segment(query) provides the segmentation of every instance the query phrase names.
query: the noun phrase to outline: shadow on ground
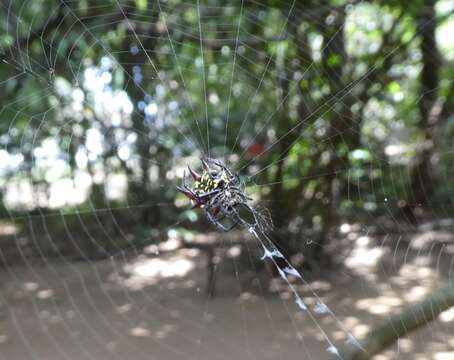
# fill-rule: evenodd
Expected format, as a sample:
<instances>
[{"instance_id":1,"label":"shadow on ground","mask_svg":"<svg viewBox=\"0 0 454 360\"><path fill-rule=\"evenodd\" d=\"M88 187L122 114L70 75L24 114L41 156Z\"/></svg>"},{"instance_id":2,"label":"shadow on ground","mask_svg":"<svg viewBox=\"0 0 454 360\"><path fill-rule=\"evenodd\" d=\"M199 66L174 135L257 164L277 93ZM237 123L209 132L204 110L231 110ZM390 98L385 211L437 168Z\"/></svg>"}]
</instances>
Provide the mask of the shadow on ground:
<instances>
[{"instance_id":1,"label":"shadow on ground","mask_svg":"<svg viewBox=\"0 0 454 360\"><path fill-rule=\"evenodd\" d=\"M62 258L26 259L15 265L4 267L1 272L0 359L230 359L329 359L321 333L307 315L299 311L285 285L278 279L271 280L259 258L261 253L253 241L247 240L241 247L236 241L244 236L240 233L229 242L228 238L214 258L216 297L207 297L207 262L209 257L198 247L182 247L179 239L173 238L158 246L145 247L139 251L129 251L101 261L70 262ZM343 250L339 254L345 266L335 272L320 271L306 275L311 287L322 297L344 326L359 338L380 321L399 311L404 305L418 300L451 279L454 237L449 228L427 227L414 234L365 235L353 226L344 227L341 240ZM454 358L454 310L447 310L434 323L404 338L374 359L423 359L446 360ZM318 317L316 322L340 345L345 341L345 335L330 317ZM295 284L308 305L316 302L309 287ZM205 235L193 241L208 243L217 240Z\"/></svg>"}]
</instances>

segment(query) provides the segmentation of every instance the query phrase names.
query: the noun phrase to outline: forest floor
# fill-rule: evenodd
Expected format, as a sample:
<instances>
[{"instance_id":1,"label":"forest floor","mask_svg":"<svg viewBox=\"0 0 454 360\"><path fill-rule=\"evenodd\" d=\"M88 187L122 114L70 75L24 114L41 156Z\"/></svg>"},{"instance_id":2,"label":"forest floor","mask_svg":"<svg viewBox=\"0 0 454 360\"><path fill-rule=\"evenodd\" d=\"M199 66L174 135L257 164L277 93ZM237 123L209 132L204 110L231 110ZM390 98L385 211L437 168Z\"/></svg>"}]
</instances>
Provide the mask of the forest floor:
<instances>
[{"instance_id":1,"label":"forest floor","mask_svg":"<svg viewBox=\"0 0 454 360\"><path fill-rule=\"evenodd\" d=\"M153 255L150 250L94 262L68 262L63 259L35 259L0 270L0 360L29 359L155 359L159 360L182 359L229 359L243 360L252 359L330 359L320 331L305 313L298 310L284 285L277 279L270 282L266 271L255 272L255 267L260 265L259 252L242 253L242 247L231 246L217 264L216 279L217 294L212 300L206 297L206 257L197 249L187 249ZM454 237L453 232L427 227L403 240L398 234L372 237L361 235L348 228L343 240L351 245L343 260L344 266L336 271L319 271L308 275L308 281L331 309L343 325L359 338L380 321L397 312L407 303L419 300L448 281L452 267ZM454 359L454 309L443 312L436 321L404 338L374 359L422 359L445 360ZM340 347L344 343L345 335L330 317L317 317L317 322ZM313 304L316 300L307 286L298 287L307 304ZM165 245L168 251L174 245L171 240Z\"/></svg>"}]
</instances>

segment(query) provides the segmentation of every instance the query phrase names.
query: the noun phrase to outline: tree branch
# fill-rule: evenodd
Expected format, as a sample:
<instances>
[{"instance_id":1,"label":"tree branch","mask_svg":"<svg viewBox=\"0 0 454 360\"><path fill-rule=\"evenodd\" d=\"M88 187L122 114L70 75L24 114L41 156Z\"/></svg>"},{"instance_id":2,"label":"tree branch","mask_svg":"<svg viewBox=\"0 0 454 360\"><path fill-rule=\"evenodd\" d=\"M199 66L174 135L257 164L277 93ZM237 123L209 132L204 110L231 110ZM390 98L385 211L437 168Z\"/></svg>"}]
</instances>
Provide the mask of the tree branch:
<instances>
[{"instance_id":1,"label":"tree branch","mask_svg":"<svg viewBox=\"0 0 454 360\"><path fill-rule=\"evenodd\" d=\"M454 286L450 285L434 292L422 301L413 305L410 305L404 308L401 313L391 317L369 332L365 339L360 342L365 351L356 349L350 353L346 352L343 357L346 360L365 360L380 352L395 342L401 337L405 336L417 329L426 325L437 318L440 313L454 306Z\"/></svg>"}]
</instances>

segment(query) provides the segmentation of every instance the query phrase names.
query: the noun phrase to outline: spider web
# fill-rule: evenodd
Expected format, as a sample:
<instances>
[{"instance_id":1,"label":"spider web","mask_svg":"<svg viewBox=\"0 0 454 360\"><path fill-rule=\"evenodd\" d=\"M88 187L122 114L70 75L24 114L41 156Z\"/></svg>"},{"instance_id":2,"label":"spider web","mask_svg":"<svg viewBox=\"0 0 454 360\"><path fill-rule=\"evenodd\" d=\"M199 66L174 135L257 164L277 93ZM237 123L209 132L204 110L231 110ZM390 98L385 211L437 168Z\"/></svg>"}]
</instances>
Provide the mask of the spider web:
<instances>
[{"instance_id":1,"label":"spider web","mask_svg":"<svg viewBox=\"0 0 454 360\"><path fill-rule=\"evenodd\" d=\"M305 98L311 111L278 133L272 126L296 97L300 84L311 80L310 74L323 75L318 57L354 24L359 27L380 22L370 18L370 3L362 1L347 8L347 20L338 26L312 20L321 29L333 29L325 43L315 36L310 47L289 30L300 21L332 13L332 22L338 7L331 5L308 6L289 0L276 9L259 2L218 3L157 1L150 12L146 1L128 2L117 0L107 4L60 0L51 5L51 14L33 12L36 1L6 1L1 4L9 46L4 48L1 87L25 83L28 91L2 103L1 114L10 119L2 136L5 180L1 183L9 215L1 230L19 259L2 249L3 266L1 304L6 325L0 336L0 358L121 359L231 358L248 359L305 358L312 359L341 357L341 351L361 348L359 341L376 321L390 319L406 302L414 302L452 279L452 225L448 208L434 203L426 204L436 216L434 221L417 227L406 217L400 205L402 193L410 193L408 169L390 166L400 156L384 154L370 172L381 171L397 184L391 191L380 181L362 179L362 174L343 163L332 173L303 177L297 172L279 181L285 186L297 180L309 181L331 175L348 180L349 200L382 207L388 214L385 220L354 210L352 220L339 226L339 244L320 245L311 234L302 239L308 251L317 246L339 254L345 265L340 275L299 273L271 234L249 229L250 236L233 234L213 235L190 227L198 215L174 199L173 187L181 180L186 163L194 164L203 156L223 159L246 177L249 193L256 195L274 183L263 181L266 172L285 161L287 167L299 165L291 149L306 136L318 136L318 142L333 152L351 133L367 131L368 122L360 129L340 112L347 99L362 101L360 89L380 64L357 70L355 79L345 85L337 74L327 77L341 84L336 92L325 100ZM383 353L383 358L449 358L453 355L452 311L445 311L426 328L398 340L397 345ZM145 143L171 150L171 163L151 154L146 160L155 169L166 169L166 173L150 174L152 190L162 199L130 205L120 192L129 185L117 170L140 167L139 147ZM178 206L182 216L144 234L131 234L128 229L141 221L138 215L143 208L159 209L162 214ZM206 261L203 249L215 240L223 251L213 257L211 282L216 277L216 297L211 300L205 294ZM333 111L348 125L334 134L323 134L321 120ZM293 57L297 64L285 63L285 38L306 50ZM113 142L117 161L107 165L98 163L107 141ZM100 202L86 196L92 186L108 185L112 192ZM415 43L413 37L403 44L382 50L384 59L393 57L402 47ZM453 180L448 168L438 165L444 186ZM380 118L380 102L374 98L366 110ZM50 188L32 182L44 171L45 182L57 184ZM114 37L128 39L130 46L127 50L116 45ZM406 86L413 86L419 72L413 68ZM13 175L28 158L33 167ZM68 175L68 162L75 162L80 171ZM398 134L405 130L389 125L391 117L380 119ZM38 38L43 58L33 55ZM65 42L57 42L57 33L63 28ZM361 147L373 154L377 149L367 143ZM449 157L452 150L440 149L440 156ZM266 136L272 140L252 151ZM17 147L11 146L8 138L19 138ZM406 100L417 108L420 98ZM266 96L276 91L275 103ZM374 194L373 199L362 197L365 192ZM404 214L404 221L398 220L395 212ZM30 211L16 215L21 206ZM428 19L420 27L428 26L435 18ZM449 49L441 55L451 60ZM293 226L302 226L304 215ZM34 194L30 187L45 189ZM164 235L166 242L153 242ZM238 261L241 254L249 261ZM388 146L390 152L402 150ZM278 150L276 158L268 155Z\"/></svg>"}]
</instances>

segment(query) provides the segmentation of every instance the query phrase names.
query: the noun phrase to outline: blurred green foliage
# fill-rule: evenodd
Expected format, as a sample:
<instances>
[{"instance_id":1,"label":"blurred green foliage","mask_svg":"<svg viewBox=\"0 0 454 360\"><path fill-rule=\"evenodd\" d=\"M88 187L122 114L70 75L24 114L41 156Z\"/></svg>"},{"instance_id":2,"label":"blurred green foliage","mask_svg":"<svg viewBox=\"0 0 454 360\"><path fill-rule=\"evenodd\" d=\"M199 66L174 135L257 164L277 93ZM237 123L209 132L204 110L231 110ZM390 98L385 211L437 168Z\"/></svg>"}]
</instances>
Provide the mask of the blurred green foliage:
<instances>
[{"instance_id":1,"label":"blurred green foliage","mask_svg":"<svg viewBox=\"0 0 454 360\"><path fill-rule=\"evenodd\" d=\"M2 190L6 216L59 208L69 212L117 207L131 209L131 214L101 220L112 232L134 232L167 227L179 219L199 230L209 229L191 212L186 212L174 190L186 163L207 155L224 159L244 174L250 192L271 210L276 227L275 237L290 252L299 251L308 233L324 246L343 221L363 221L377 225L382 216L415 224L424 216L445 216L453 204L453 99L453 44L449 31L454 25L453 5L450 1L419 1L409 4L393 1L271 1L267 2L209 1L160 1L41 1L19 0L2 3L0 8L1 90L0 130ZM67 199L63 185L81 189L76 200ZM320 260L322 246L315 248L313 257ZM108 189L120 187L119 196ZM60 192L54 189L60 180Z\"/></svg>"}]
</instances>

